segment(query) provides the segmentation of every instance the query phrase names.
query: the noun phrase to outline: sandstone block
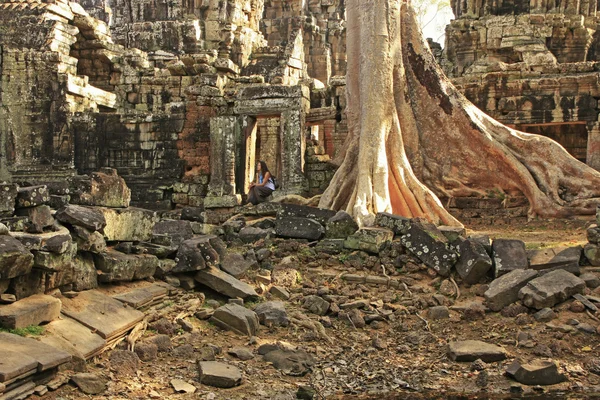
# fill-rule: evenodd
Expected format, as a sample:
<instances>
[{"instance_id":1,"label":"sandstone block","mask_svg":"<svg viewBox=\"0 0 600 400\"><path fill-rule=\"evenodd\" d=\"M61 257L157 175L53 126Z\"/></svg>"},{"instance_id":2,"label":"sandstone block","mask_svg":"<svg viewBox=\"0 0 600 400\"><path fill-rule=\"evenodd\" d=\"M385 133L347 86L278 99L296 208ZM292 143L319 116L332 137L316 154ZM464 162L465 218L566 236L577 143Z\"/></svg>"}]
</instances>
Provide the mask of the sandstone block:
<instances>
[{"instance_id":1,"label":"sandstone block","mask_svg":"<svg viewBox=\"0 0 600 400\"><path fill-rule=\"evenodd\" d=\"M222 388L229 388L239 386L242 380L242 376L241 371L237 368L221 362L213 361L202 361L198 363L198 369L201 383L207 385Z\"/></svg>"},{"instance_id":2,"label":"sandstone block","mask_svg":"<svg viewBox=\"0 0 600 400\"><path fill-rule=\"evenodd\" d=\"M517 269L510 272L496 279L490 284L488 289L484 294L487 305L492 311L499 311L508 305L511 304L519 299L519 291L530 281L538 275L537 271Z\"/></svg>"},{"instance_id":3,"label":"sandstone block","mask_svg":"<svg viewBox=\"0 0 600 400\"><path fill-rule=\"evenodd\" d=\"M469 284L476 284L485 277L492 266L492 260L483 246L479 243L470 239L466 239L458 245L458 251L460 255L456 264L456 270L463 280L465 282Z\"/></svg>"},{"instance_id":4,"label":"sandstone block","mask_svg":"<svg viewBox=\"0 0 600 400\"><path fill-rule=\"evenodd\" d=\"M460 341L450 342L448 346L448 355L451 360L462 362L470 362L479 359L485 362L496 362L506 359L506 351L503 347L475 340L466 340L464 341Z\"/></svg>"},{"instance_id":5,"label":"sandstone block","mask_svg":"<svg viewBox=\"0 0 600 400\"><path fill-rule=\"evenodd\" d=\"M19 276L29 274L33 265L33 256L21 242L11 236L5 235L0 235L0 279L10 279Z\"/></svg>"},{"instance_id":6,"label":"sandstone block","mask_svg":"<svg viewBox=\"0 0 600 400\"><path fill-rule=\"evenodd\" d=\"M9 305L0 307L0 326L7 329L13 329L24 328L31 325L38 325L45 322L50 322L58 318L61 310L61 304L60 300L54 297L40 294L25 298Z\"/></svg>"},{"instance_id":7,"label":"sandstone block","mask_svg":"<svg viewBox=\"0 0 600 400\"><path fill-rule=\"evenodd\" d=\"M518 269L526 269L528 266L528 260L524 242L519 240L505 239L495 239L492 244L492 251L495 270L495 277L498 277L511 271Z\"/></svg>"},{"instance_id":8,"label":"sandstone block","mask_svg":"<svg viewBox=\"0 0 600 400\"><path fill-rule=\"evenodd\" d=\"M323 236L325 232L325 228L317 221L312 219L299 217L278 217L275 222L275 231L278 236L287 238L306 239L312 241L317 240Z\"/></svg>"},{"instance_id":9,"label":"sandstone block","mask_svg":"<svg viewBox=\"0 0 600 400\"><path fill-rule=\"evenodd\" d=\"M152 234L152 229L158 220L157 214L153 211L133 207L121 209L99 208L97 209L102 212L106 221L106 225L103 230L106 241L150 241Z\"/></svg>"},{"instance_id":10,"label":"sandstone block","mask_svg":"<svg viewBox=\"0 0 600 400\"><path fill-rule=\"evenodd\" d=\"M23 208L39 206L43 205L48 203L50 199L49 191L45 185L39 185L41 186L20 187L18 190L16 200L16 208Z\"/></svg>"},{"instance_id":11,"label":"sandstone block","mask_svg":"<svg viewBox=\"0 0 600 400\"><path fill-rule=\"evenodd\" d=\"M89 177L78 177L74 182L74 188L71 197L71 203L82 205L122 208L129 207L131 196L131 192L123 179L117 175L117 170L110 168L103 168L101 171L92 173Z\"/></svg>"},{"instance_id":12,"label":"sandstone block","mask_svg":"<svg viewBox=\"0 0 600 400\"><path fill-rule=\"evenodd\" d=\"M441 276L448 276L458 257L457 254L449 249L449 243L446 237L432 224L424 220L418 219L412 219L407 233L401 236L401 241L404 246L428 267L434 270Z\"/></svg>"},{"instance_id":13,"label":"sandstone block","mask_svg":"<svg viewBox=\"0 0 600 400\"><path fill-rule=\"evenodd\" d=\"M198 272L195 277L198 282L230 298L240 298L245 299L258 297L258 295L252 286L238 280L232 276L224 272L213 267L209 267Z\"/></svg>"},{"instance_id":14,"label":"sandstone block","mask_svg":"<svg viewBox=\"0 0 600 400\"><path fill-rule=\"evenodd\" d=\"M349 214L344 211L339 211L337 214L328 220L325 227L326 233L326 238L333 239L345 239L349 236L353 234L359 229L358 225L354 219Z\"/></svg>"},{"instance_id":15,"label":"sandstone block","mask_svg":"<svg viewBox=\"0 0 600 400\"><path fill-rule=\"evenodd\" d=\"M519 291L518 296L526 306L538 309L542 309L548 307L552 307L557 304L566 300L575 294L580 294L584 292L585 288L585 281L566 271L558 269L530 281Z\"/></svg>"},{"instance_id":16,"label":"sandstone block","mask_svg":"<svg viewBox=\"0 0 600 400\"><path fill-rule=\"evenodd\" d=\"M241 306L236 304L227 304L227 305L217 308L210 320L212 322L223 329L232 331L238 334L248 336L254 336L259 328L259 320L256 313Z\"/></svg>"},{"instance_id":17,"label":"sandstone block","mask_svg":"<svg viewBox=\"0 0 600 400\"><path fill-rule=\"evenodd\" d=\"M106 226L106 221L104 215L100 210L88 207L73 205L68 205L60 209L56 212L55 216L60 222L74 226L82 227L91 231L98 231L102 229Z\"/></svg>"}]
</instances>

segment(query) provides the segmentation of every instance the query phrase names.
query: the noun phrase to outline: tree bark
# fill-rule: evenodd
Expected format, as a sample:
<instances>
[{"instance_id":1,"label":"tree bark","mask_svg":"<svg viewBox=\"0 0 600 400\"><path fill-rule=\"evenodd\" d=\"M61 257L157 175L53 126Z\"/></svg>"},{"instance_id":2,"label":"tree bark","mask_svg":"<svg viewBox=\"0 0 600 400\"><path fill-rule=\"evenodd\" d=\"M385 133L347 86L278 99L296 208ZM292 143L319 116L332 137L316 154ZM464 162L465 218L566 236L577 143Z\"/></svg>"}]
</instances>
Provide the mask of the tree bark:
<instances>
[{"instance_id":1,"label":"tree bark","mask_svg":"<svg viewBox=\"0 0 600 400\"><path fill-rule=\"evenodd\" d=\"M347 0L347 114L349 135L339 157L340 166L320 201L319 207L346 210L363 225L371 225L377 212L389 212L409 217L424 217L437 224L460 225L444 208L438 197L484 196L491 191L508 196L526 195L530 204L529 217L563 217L596 213L596 205L600 199L600 173L570 156L564 148L549 138L516 131L497 122L469 102L449 81L436 63L417 25L411 7L404 0Z\"/></svg>"}]
</instances>

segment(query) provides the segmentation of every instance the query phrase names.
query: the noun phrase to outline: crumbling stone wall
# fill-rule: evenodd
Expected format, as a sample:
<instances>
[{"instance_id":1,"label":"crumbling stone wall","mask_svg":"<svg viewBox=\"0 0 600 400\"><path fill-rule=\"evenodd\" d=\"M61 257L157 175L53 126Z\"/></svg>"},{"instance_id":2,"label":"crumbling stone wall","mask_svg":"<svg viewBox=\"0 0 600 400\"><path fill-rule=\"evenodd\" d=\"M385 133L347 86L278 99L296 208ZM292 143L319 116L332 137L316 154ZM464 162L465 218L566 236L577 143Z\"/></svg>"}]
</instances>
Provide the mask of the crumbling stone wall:
<instances>
[{"instance_id":1,"label":"crumbling stone wall","mask_svg":"<svg viewBox=\"0 0 600 400\"><path fill-rule=\"evenodd\" d=\"M598 36L597 2L542 1L506 1L493 2L453 1L452 7L456 17L446 29L446 43L442 63L446 73L471 101L498 121L524 131L544 134L558 141L574 156L595 168L600 169L600 158L597 151L600 146L598 91L597 84L599 65L597 56Z\"/></svg>"}]
</instances>

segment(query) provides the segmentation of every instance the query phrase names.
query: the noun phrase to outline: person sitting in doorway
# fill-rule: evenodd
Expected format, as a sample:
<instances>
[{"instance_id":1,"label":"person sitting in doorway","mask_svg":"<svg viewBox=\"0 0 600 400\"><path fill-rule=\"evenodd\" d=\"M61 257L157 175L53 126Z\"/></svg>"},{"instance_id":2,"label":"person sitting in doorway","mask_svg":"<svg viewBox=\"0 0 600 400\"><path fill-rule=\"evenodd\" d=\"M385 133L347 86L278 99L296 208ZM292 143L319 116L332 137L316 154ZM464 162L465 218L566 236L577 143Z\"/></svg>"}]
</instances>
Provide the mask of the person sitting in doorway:
<instances>
[{"instance_id":1,"label":"person sitting in doorway","mask_svg":"<svg viewBox=\"0 0 600 400\"><path fill-rule=\"evenodd\" d=\"M256 181L251 183L248 195L248 202L254 205L267 201L267 199L275 189L275 186L272 177L266 164L264 161L259 161L256 166L256 171L257 177Z\"/></svg>"}]
</instances>

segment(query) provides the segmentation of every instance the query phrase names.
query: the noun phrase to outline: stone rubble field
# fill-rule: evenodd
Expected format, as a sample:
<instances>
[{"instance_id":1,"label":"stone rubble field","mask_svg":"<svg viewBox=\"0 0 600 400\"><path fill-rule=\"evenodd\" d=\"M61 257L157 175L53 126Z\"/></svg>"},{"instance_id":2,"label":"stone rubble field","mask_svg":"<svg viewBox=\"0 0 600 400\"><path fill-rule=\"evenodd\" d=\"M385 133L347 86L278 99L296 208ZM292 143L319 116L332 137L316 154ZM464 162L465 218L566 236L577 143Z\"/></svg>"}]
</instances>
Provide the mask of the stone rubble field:
<instances>
[{"instance_id":1,"label":"stone rubble field","mask_svg":"<svg viewBox=\"0 0 600 400\"><path fill-rule=\"evenodd\" d=\"M220 225L205 223L211 213L225 214L223 209L186 208L164 213L129 207L129 193L124 181L109 169L92 176L77 196L56 195L56 187L4 185L11 194L0 207L0 399L267 399L372 398L394 394L406 398L432 397L454 393L483 396L551 395L564 392L587 394L600 392L600 322L599 227L588 225L586 245L528 249L521 239L497 238L388 214L378 214L375 227L361 229L348 214L296 204L273 203L227 209L227 221Z\"/></svg>"}]
</instances>

